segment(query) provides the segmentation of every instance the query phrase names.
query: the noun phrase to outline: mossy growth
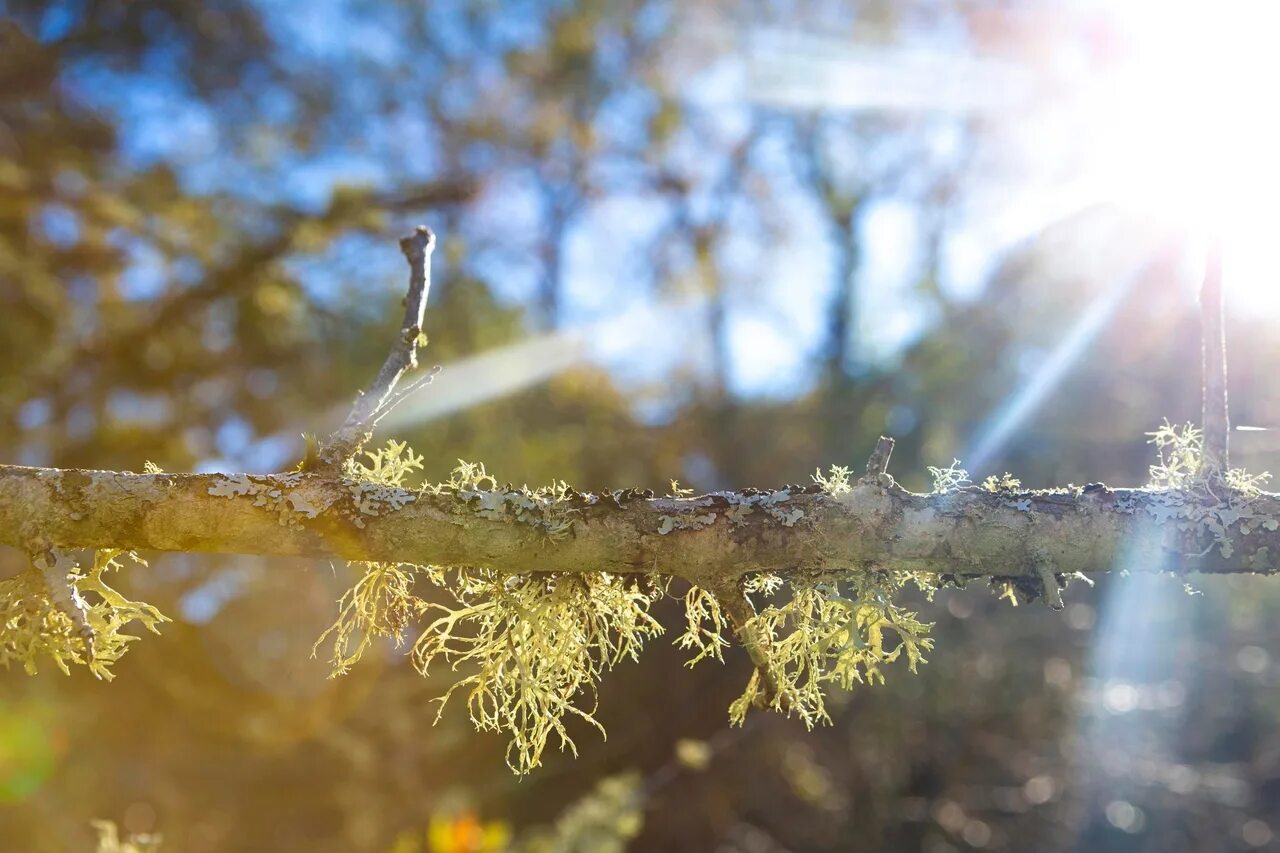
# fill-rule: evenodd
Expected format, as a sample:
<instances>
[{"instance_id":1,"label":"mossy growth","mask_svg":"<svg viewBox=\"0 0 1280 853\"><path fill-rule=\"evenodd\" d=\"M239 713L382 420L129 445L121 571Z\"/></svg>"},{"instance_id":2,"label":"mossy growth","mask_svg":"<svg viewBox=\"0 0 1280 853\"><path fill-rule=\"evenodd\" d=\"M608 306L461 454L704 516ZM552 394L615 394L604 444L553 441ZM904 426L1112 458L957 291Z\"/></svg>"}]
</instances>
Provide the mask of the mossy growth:
<instances>
[{"instance_id":1,"label":"mossy growth","mask_svg":"<svg viewBox=\"0 0 1280 853\"><path fill-rule=\"evenodd\" d=\"M970 483L968 471L961 467L960 460L954 458L952 464L944 468L932 466L927 468L934 481L933 494L944 494L958 489Z\"/></svg>"},{"instance_id":2,"label":"mossy growth","mask_svg":"<svg viewBox=\"0 0 1280 853\"><path fill-rule=\"evenodd\" d=\"M807 727L832 722L824 702L829 685L848 690L858 684L884 683L883 667L904 657L913 673L933 644L928 635L930 627L893 600L906 584L915 583L928 592L933 590L931 579L908 572L850 572L787 584L774 574L755 575L745 586L745 592L767 602L745 627L762 647L764 663L754 671L741 695L729 706L730 721L741 726L750 708L760 706L799 717Z\"/></svg>"},{"instance_id":3,"label":"mossy growth","mask_svg":"<svg viewBox=\"0 0 1280 853\"><path fill-rule=\"evenodd\" d=\"M1149 467L1149 484L1150 488L1180 491L1201 495L1212 495L1213 483L1212 473L1206 469L1202 430L1191 424L1173 425L1166 419L1159 428L1146 434L1150 437L1148 442L1156 447L1157 461ZM1241 467L1221 472L1221 482L1230 490L1247 497L1256 496L1271 478L1270 472L1251 474Z\"/></svg>"},{"instance_id":4,"label":"mossy growth","mask_svg":"<svg viewBox=\"0 0 1280 853\"><path fill-rule=\"evenodd\" d=\"M109 680L114 677L112 667L138 637L122 632L134 621L153 633L159 633L159 625L169 620L150 604L130 600L107 584L104 575L110 570L119 570L123 557L145 566L144 561L132 552L95 551L92 564L87 569L77 564L66 578L70 588L85 601L84 619L91 630L91 642L87 642L84 633L65 607L59 606L56 593L52 594L46 576L33 567L0 582L0 663L7 667L16 660L30 674L36 674L41 659L48 658L65 673L70 674L70 665L85 665L98 678Z\"/></svg>"},{"instance_id":5,"label":"mossy growth","mask_svg":"<svg viewBox=\"0 0 1280 853\"><path fill-rule=\"evenodd\" d=\"M597 689L604 672L626 659L635 659L646 642L665 632L650 612L654 602L668 593L669 576L612 575L601 572L502 574L502 570L357 562L358 580L339 601L339 617L316 644L317 650L327 645L334 676L347 672L379 638L400 647L413 634L411 662L425 676L443 664L459 675L439 699L441 714L450 698L462 693L474 727L508 735L508 764L521 775L540 765L548 744L577 753L567 722L575 717L605 734L595 718ZM931 580L915 573L849 571L789 583L774 574L758 574L745 579L741 591L761 605L744 626L732 626L721 600L713 592L693 585L684 593L685 629L674 642L692 653L689 666L710 658L722 662L732 634L756 637L764 658L729 711L732 722L741 723L753 705L797 715L807 726L830 722L825 703L826 690L883 681L885 666L903 657L913 671L931 645L928 626L894 600L905 585L914 583L931 592ZM503 487L480 465L461 461L445 482L416 486L423 493L455 495L482 513L506 513L506 518L543 526L552 540L572 522L571 491L563 482L536 489ZM392 442L346 470L351 478L408 489L407 477L421 469L421 458L401 443ZM836 467L814 478L828 494L839 495L851 489L849 469Z\"/></svg>"}]
</instances>

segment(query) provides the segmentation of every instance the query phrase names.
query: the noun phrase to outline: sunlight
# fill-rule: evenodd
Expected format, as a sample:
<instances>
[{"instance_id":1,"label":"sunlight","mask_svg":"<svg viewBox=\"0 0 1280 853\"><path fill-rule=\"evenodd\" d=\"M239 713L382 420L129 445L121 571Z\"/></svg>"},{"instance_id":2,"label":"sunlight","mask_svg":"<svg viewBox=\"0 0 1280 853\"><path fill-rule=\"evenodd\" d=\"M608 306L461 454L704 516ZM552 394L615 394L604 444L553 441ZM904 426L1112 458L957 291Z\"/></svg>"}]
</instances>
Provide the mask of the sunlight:
<instances>
[{"instance_id":1,"label":"sunlight","mask_svg":"<svg viewBox=\"0 0 1280 853\"><path fill-rule=\"evenodd\" d=\"M1036 232L1063 215L1056 204L1038 204L1028 217L1023 196L1071 200L1075 210L1108 201L1170 228L1220 240L1224 247L1224 277L1229 299L1239 307L1280 313L1280 283L1272 280L1270 259L1280 187L1280 124L1274 109L1274 81L1280 78L1280 52L1275 51L1273 34L1280 28L1280 5L1237 0L1174 4L1153 0L1107 3L1079 0L1081 31L1064 33L1051 49L1016 60L960 50L930 54L927 63L910 47L875 48L807 35L760 31L753 41L747 98L762 105L792 109L992 116L1018 150L1008 161L1026 163L1034 174L1018 173L1018 188L998 191L1000 209L1019 209L1019 238Z\"/></svg>"},{"instance_id":2,"label":"sunlight","mask_svg":"<svg viewBox=\"0 0 1280 853\"><path fill-rule=\"evenodd\" d=\"M1268 256L1275 241L1277 202L1280 197L1280 126L1274 110L1274 81L1280 78L1280 55L1274 50L1273 35L1280 23L1280 7L1237 0L1211 4L1173 4L1144 0L1115 6L1111 14L1126 55L1116 64L1096 71L1075 103L1088 134L1078 179L1096 189L1101 199L1116 202L1179 228L1190 228L1200 235L1220 235L1224 246L1224 280L1238 305L1280 312L1280 284L1274 280Z\"/></svg>"},{"instance_id":3,"label":"sunlight","mask_svg":"<svg viewBox=\"0 0 1280 853\"><path fill-rule=\"evenodd\" d=\"M659 329L673 329L703 307L702 298L688 297L659 300L651 304L638 303L612 316L590 323L520 340L447 364L427 393L414 395L387 417L382 426L390 430L408 428L510 395L548 381L560 374L594 360L605 360L620 347L630 347L632 353L659 334Z\"/></svg>"}]
</instances>

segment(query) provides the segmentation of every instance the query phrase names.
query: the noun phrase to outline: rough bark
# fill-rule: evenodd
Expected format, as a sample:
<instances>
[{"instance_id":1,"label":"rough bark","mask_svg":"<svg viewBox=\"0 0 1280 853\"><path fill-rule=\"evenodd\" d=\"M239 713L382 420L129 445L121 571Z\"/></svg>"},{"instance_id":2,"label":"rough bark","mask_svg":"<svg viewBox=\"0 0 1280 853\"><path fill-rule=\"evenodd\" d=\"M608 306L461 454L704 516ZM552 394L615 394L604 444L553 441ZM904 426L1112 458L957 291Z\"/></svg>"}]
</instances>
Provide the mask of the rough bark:
<instances>
[{"instance_id":1,"label":"rough bark","mask_svg":"<svg viewBox=\"0 0 1280 853\"><path fill-rule=\"evenodd\" d=\"M36 540L63 548L102 548L342 557L351 560L482 566L509 573L540 571L665 572L716 589L749 572L768 570L794 577L827 568L913 570L963 576L1038 577L1119 569L1188 572L1274 572L1280 565L1280 496L1269 493L1200 498L1181 492L1089 486L1056 491L988 491L974 486L932 496L910 493L874 470L836 497L814 486L716 493L694 498L657 497L632 490L599 494L572 492L562 501L539 503L520 491L417 492L309 473L259 475L145 474L0 466L0 542L23 549Z\"/></svg>"}]
</instances>

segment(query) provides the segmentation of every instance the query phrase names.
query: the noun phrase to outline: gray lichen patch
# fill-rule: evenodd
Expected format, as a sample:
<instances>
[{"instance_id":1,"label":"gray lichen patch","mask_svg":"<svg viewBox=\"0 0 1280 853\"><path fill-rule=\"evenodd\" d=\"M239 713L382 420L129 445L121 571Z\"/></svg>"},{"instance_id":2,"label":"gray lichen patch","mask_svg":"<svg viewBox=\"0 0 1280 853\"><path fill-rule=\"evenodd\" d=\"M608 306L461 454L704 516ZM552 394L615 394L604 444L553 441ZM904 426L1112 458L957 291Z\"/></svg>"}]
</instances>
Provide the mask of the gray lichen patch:
<instances>
[{"instance_id":1,"label":"gray lichen patch","mask_svg":"<svg viewBox=\"0 0 1280 853\"><path fill-rule=\"evenodd\" d=\"M1231 558L1235 551L1232 529L1237 528L1240 535L1247 536L1260 530L1272 532L1280 528L1280 522L1268 515L1259 518L1252 505L1258 496L1228 490L1222 497L1206 491L1156 490L1146 491L1147 498L1141 507L1158 525L1172 525L1181 534L1183 550L1189 553L1204 553L1216 546L1223 558Z\"/></svg>"},{"instance_id":2,"label":"gray lichen patch","mask_svg":"<svg viewBox=\"0 0 1280 853\"><path fill-rule=\"evenodd\" d=\"M803 510L797 507L787 509L784 505L792 496L789 489L772 491L764 495L754 496L755 505L759 506L764 512L784 526L789 528L805 517Z\"/></svg>"},{"instance_id":3,"label":"gray lichen patch","mask_svg":"<svg viewBox=\"0 0 1280 853\"><path fill-rule=\"evenodd\" d=\"M572 535L574 518L580 514L579 506L590 506L598 502L596 496L571 490L562 482L545 488L495 489L464 488L457 491L457 497L472 508L476 515L487 520L528 525L542 529L552 541L558 542Z\"/></svg>"},{"instance_id":4,"label":"gray lichen patch","mask_svg":"<svg viewBox=\"0 0 1280 853\"><path fill-rule=\"evenodd\" d=\"M660 517L659 533L663 535L679 530L697 530L709 526L722 516L736 529L746 526L751 515L758 510L782 526L790 528L806 517L801 507L785 505L793 496L790 487L766 492L717 492L694 499L680 499L659 502L659 507L668 511Z\"/></svg>"},{"instance_id":5,"label":"gray lichen patch","mask_svg":"<svg viewBox=\"0 0 1280 853\"><path fill-rule=\"evenodd\" d=\"M689 514L677 516L666 515L660 516L660 525L658 531L659 535L666 535L677 530L696 530L709 526L715 522L718 516L715 512L701 514Z\"/></svg>"},{"instance_id":6,"label":"gray lichen patch","mask_svg":"<svg viewBox=\"0 0 1280 853\"><path fill-rule=\"evenodd\" d=\"M219 476L208 489L208 494L215 497L247 497L253 499L253 505L278 514L280 526L299 527L302 519L315 519L330 503L319 491L309 489L302 473L292 473L272 476L261 476L242 474Z\"/></svg>"},{"instance_id":7,"label":"gray lichen patch","mask_svg":"<svg viewBox=\"0 0 1280 853\"><path fill-rule=\"evenodd\" d=\"M365 526L359 515L377 517L398 511L416 500L416 494L398 487L374 482L347 482L347 489L351 497L356 515L352 521L359 527Z\"/></svg>"}]
</instances>

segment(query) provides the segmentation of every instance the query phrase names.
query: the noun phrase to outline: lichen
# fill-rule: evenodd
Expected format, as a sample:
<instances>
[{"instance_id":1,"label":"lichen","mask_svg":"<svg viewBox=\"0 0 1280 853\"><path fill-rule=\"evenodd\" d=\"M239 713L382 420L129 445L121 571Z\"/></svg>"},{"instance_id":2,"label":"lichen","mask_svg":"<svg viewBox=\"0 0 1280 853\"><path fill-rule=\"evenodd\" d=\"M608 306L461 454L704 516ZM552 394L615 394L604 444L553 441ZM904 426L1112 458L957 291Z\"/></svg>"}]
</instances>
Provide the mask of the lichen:
<instances>
[{"instance_id":1,"label":"lichen","mask_svg":"<svg viewBox=\"0 0 1280 853\"><path fill-rule=\"evenodd\" d=\"M763 495L752 496L750 500L776 521L787 527L793 526L804 517L804 512L799 507L787 509L782 506L792 497L790 489L771 491Z\"/></svg>"},{"instance_id":2,"label":"lichen","mask_svg":"<svg viewBox=\"0 0 1280 853\"><path fill-rule=\"evenodd\" d=\"M818 468L812 476L813 481L820 486L825 494L834 497L849 493L852 489L852 472L848 467L832 465L829 469L829 473L825 475Z\"/></svg>"},{"instance_id":3,"label":"lichen","mask_svg":"<svg viewBox=\"0 0 1280 853\"><path fill-rule=\"evenodd\" d=\"M802 508L784 506L793 496L790 487L779 490L749 493L716 492L698 499L687 500L671 507L676 513L659 515L658 534L664 535L683 530L699 530L712 525L722 514L734 528L745 526L750 515L758 509L784 527L792 527L806 517ZM718 507L714 512L709 509L713 506Z\"/></svg>"},{"instance_id":4,"label":"lichen","mask_svg":"<svg viewBox=\"0 0 1280 853\"><path fill-rule=\"evenodd\" d=\"M291 473L268 476L240 474L217 477L208 488L208 494L217 497L252 497L254 506L264 508L278 515L280 526L293 527L300 526L300 518L316 518L324 508L313 503L311 498L296 490L302 482L302 473Z\"/></svg>"},{"instance_id":5,"label":"lichen","mask_svg":"<svg viewBox=\"0 0 1280 853\"><path fill-rule=\"evenodd\" d=\"M565 481L553 481L550 485L534 488L524 485L518 488L499 486L497 480L485 470L484 465L459 460L459 465L453 469L448 480L442 483L424 486L423 491L436 495L451 495L470 505L478 517L488 520L525 524L539 528L555 543L572 536L574 520L581 514L581 507L592 505L598 501L597 496L575 491Z\"/></svg>"},{"instance_id":6,"label":"lichen","mask_svg":"<svg viewBox=\"0 0 1280 853\"><path fill-rule=\"evenodd\" d=\"M95 551L93 563L87 570L77 564L66 578L77 596L85 598L84 616L92 632L92 647L71 616L55 604L43 574L34 567L0 582L0 664L20 663L28 674L36 674L40 658L48 657L64 673L69 674L71 664L87 666L96 677L106 680L114 678L112 667L138 637L121 632L134 621L158 635L160 623L170 621L150 604L129 600L106 583L103 576L108 570L119 569L121 556L145 566L144 561L131 552Z\"/></svg>"},{"instance_id":7,"label":"lichen","mask_svg":"<svg viewBox=\"0 0 1280 853\"><path fill-rule=\"evenodd\" d=\"M377 482L351 482L347 486L356 515L351 520L359 527L365 527L365 522L359 515L377 517L394 512L415 501L417 497L414 493L398 487Z\"/></svg>"},{"instance_id":8,"label":"lichen","mask_svg":"<svg viewBox=\"0 0 1280 853\"><path fill-rule=\"evenodd\" d=\"M998 477L994 475L988 476L981 485L982 489L995 494L1016 492L1020 490L1022 485L1020 480L1006 471L1002 476ZM958 460L953 466L958 463Z\"/></svg>"},{"instance_id":9,"label":"lichen","mask_svg":"<svg viewBox=\"0 0 1280 853\"><path fill-rule=\"evenodd\" d=\"M692 667L702 660L709 658L723 662L723 650L730 645L724 636L727 623L719 601L714 594L693 584L686 594L683 602L687 628L676 640L676 644L682 649L696 651L695 655L686 662L687 666Z\"/></svg>"},{"instance_id":10,"label":"lichen","mask_svg":"<svg viewBox=\"0 0 1280 853\"><path fill-rule=\"evenodd\" d=\"M1208 533L1209 545L1199 550L1201 554L1216 546L1224 558L1230 558L1235 551L1229 530L1238 523L1247 535L1254 515L1251 505L1261 494L1271 475L1266 472L1252 474L1240 468L1217 471L1208 471L1205 459L1202 431L1190 424L1175 427L1166 420L1158 429L1148 434L1157 451L1157 461L1150 466L1148 490L1152 492L1144 507L1158 524L1176 523L1184 538L1185 548L1190 552ZM1268 518L1261 523L1267 530L1275 530L1276 521Z\"/></svg>"},{"instance_id":11,"label":"lichen","mask_svg":"<svg viewBox=\"0 0 1280 853\"><path fill-rule=\"evenodd\" d=\"M339 617L317 640L313 647L312 657L316 656L322 645L332 643L329 659L332 669L330 678L344 674L361 659L366 650L376 639L391 639L397 648L402 645L405 631L427 612L427 604L413 592L417 577L425 577L438 586L444 583L443 573L439 568L400 563L350 562L348 566L360 569L361 575L354 586L339 599Z\"/></svg>"},{"instance_id":12,"label":"lichen","mask_svg":"<svg viewBox=\"0 0 1280 853\"><path fill-rule=\"evenodd\" d=\"M945 468L926 466L934 481L933 488L933 494L943 494L954 491L969 483L968 471L960 466L960 460L954 458L952 464Z\"/></svg>"},{"instance_id":13,"label":"lichen","mask_svg":"<svg viewBox=\"0 0 1280 853\"><path fill-rule=\"evenodd\" d=\"M674 516L670 515L660 515L660 524L658 530L659 535L666 535L678 530L698 530L713 524L719 516L716 512L707 513L691 513Z\"/></svg>"},{"instance_id":14,"label":"lichen","mask_svg":"<svg viewBox=\"0 0 1280 853\"><path fill-rule=\"evenodd\" d=\"M636 659L644 641L663 632L661 625L649 614L650 603L661 591L642 588L641 580L600 573L562 575L544 574L504 577L492 571L458 571L449 587L458 606L427 605L441 614L423 630L413 648L413 664L424 676L436 661L448 663L453 670L475 670L455 682L440 699L440 714L455 691L465 691L471 719L477 730L504 732L510 736L506 760L515 773L523 774L540 765L543 753L554 735L559 748L576 754L576 747L565 725L565 716L575 716L604 733L594 716L597 685L604 671L626 658Z\"/></svg>"},{"instance_id":15,"label":"lichen","mask_svg":"<svg viewBox=\"0 0 1280 853\"><path fill-rule=\"evenodd\" d=\"M783 602L767 604L745 627L763 640L764 667L755 669L742 695L730 705L730 721L741 726L750 708L763 703L775 711L798 716L807 727L832 722L826 708L826 689L832 685L848 690L856 684L884 682L883 667L904 656L912 673L932 646L928 633L930 626L893 601L905 583L915 582L928 592L934 588L928 579L910 572L850 572L829 574L815 579L790 582L790 598ZM767 598L777 592L781 583L775 576L765 575L746 591Z\"/></svg>"}]
</instances>

